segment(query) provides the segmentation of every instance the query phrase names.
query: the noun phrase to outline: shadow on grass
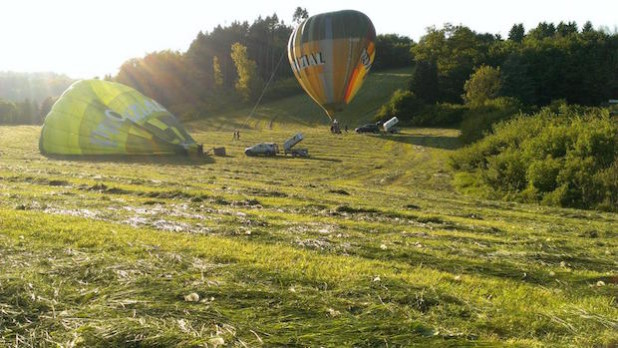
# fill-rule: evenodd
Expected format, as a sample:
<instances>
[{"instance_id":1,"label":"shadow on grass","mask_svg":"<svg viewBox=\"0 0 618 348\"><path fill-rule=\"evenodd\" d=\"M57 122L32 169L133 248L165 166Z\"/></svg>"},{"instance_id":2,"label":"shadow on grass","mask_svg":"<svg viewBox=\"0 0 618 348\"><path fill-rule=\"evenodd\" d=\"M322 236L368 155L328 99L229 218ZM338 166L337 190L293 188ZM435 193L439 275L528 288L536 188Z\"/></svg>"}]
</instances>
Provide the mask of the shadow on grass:
<instances>
[{"instance_id":1,"label":"shadow on grass","mask_svg":"<svg viewBox=\"0 0 618 348\"><path fill-rule=\"evenodd\" d=\"M285 160L302 161L306 160L313 161L319 161L334 162L338 163L342 162L342 160L334 158L324 157L316 157L312 156L308 157L298 157L282 155L278 155L276 156L248 156L246 157L261 159L272 160L276 160L287 161Z\"/></svg>"},{"instance_id":2,"label":"shadow on grass","mask_svg":"<svg viewBox=\"0 0 618 348\"><path fill-rule=\"evenodd\" d=\"M418 134L411 134L402 133L398 134L390 134L370 135L379 139L404 143L421 146L449 150L455 150L461 148L463 145L458 137L441 136Z\"/></svg>"},{"instance_id":3,"label":"shadow on grass","mask_svg":"<svg viewBox=\"0 0 618 348\"><path fill-rule=\"evenodd\" d=\"M465 274L474 276L493 277L540 285L545 285L552 284L553 279L548 280L549 277L541 271L532 269L524 265L515 264L498 260L473 260L451 257L452 258L438 256L412 250L405 250L397 252L387 252L374 248L367 248L354 254L358 256L369 259L374 259L404 262L413 265L422 265L429 268L444 272L455 274Z\"/></svg>"},{"instance_id":4,"label":"shadow on grass","mask_svg":"<svg viewBox=\"0 0 618 348\"><path fill-rule=\"evenodd\" d=\"M333 162L338 163L343 162L339 159L324 157L310 157L308 158L304 158L308 160L320 161Z\"/></svg>"},{"instance_id":5,"label":"shadow on grass","mask_svg":"<svg viewBox=\"0 0 618 348\"><path fill-rule=\"evenodd\" d=\"M170 155L130 155L126 156L112 155L45 155L45 157L52 160L82 162L99 163L112 163L135 164L173 165L182 165L197 166L214 163L214 159L210 156L198 156Z\"/></svg>"}]
</instances>

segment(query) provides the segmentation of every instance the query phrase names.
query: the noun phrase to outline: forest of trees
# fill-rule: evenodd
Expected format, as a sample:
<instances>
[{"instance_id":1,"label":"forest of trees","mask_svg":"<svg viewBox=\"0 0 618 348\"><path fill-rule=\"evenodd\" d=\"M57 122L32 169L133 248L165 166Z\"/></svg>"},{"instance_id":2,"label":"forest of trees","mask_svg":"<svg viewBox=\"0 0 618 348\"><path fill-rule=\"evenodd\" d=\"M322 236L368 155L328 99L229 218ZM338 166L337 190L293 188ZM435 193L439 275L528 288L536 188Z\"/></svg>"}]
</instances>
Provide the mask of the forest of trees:
<instances>
[{"instance_id":1,"label":"forest of trees","mask_svg":"<svg viewBox=\"0 0 618 348\"><path fill-rule=\"evenodd\" d=\"M513 109L545 106L556 100L583 105L599 105L611 98L618 98L618 34L596 29L588 21L581 29L575 22L543 23L527 31L522 24L514 24L506 39L496 34L478 33L465 26L445 24L443 28L430 27L417 43L407 37L394 34L378 35L376 43L376 59L373 66L374 71L409 67L413 72L408 91L401 91L378 113L377 118L397 116L413 124L436 125L457 124L463 120L467 109L486 106L493 100L503 100L498 103ZM200 32L185 52L166 50L127 60L116 75L103 78L126 84L157 100L181 118L202 118L243 103L252 103L258 98L268 81L272 80L264 96L265 100L272 100L303 92L294 79L286 54L288 39L295 25L308 16L307 11L299 7L294 14L293 23L287 24L275 14L258 18L253 22L234 22L226 26L219 25L209 32ZM38 123L45 111L44 98L58 96L72 81L59 75L48 76L46 89L41 89L42 84L32 84L38 88L32 95L24 95L31 80L0 73L0 123ZM36 116L30 111L37 109Z\"/></svg>"},{"instance_id":2,"label":"forest of trees","mask_svg":"<svg viewBox=\"0 0 618 348\"><path fill-rule=\"evenodd\" d=\"M0 99L0 124L38 124L41 120L40 110L38 104L30 99L26 99L21 102L14 102Z\"/></svg>"},{"instance_id":3,"label":"forest of trees","mask_svg":"<svg viewBox=\"0 0 618 348\"><path fill-rule=\"evenodd\" d=\"M34 73L4 72L0 71L0 99L17 102L27 99L40 103L46 98L52 96L59 96L74 80L64 75L53 73Z\"/></svg>"},{"instance_id":4,"label":"forest of trees","mask_svg":"<svg viewBox=\"0 0 618 348\"><path fill-rule=\"evenodd\" d=\"M66 76L53 73L30 73L0 72L0 124L39 124L51 107L56 98L75 81Z\"/></svg>"},{"instance_id":5,"label":"forest of trees","mask_svg":"<svg viewBox=\"0 0 618 348\"><path fill-rule=\"evenodd\" d=\"M8 100L0 99L0 124L40 124L43 122L44 118L50 110L57 98L58 97L47 97L40 103L35 100L32 100L28 98L18 102Z\"/></svg>"},{"instance_id":6,"label":"forest of trees","mask_svg":"<svg viewBox=\"0 0 618 348\"><path fill-rule=\"evenodd\" d=\"M181 118L192 118L207 117L211 114L241 103L254 102L260 95L268 81L272 79L264 97L267 101L304 92L294 78L287 56L287 44L294 27L309 15L306 10L299 7L294 14L294 23L287 24L275 14L264 18L260 17L251 24L247 22L234 22L227 26L217 26L210 32L200 32L185 53L166 51L152 53L142 58L133 59L123 64L114 80L131 86L159 101ZM378 53L374 66L374 70L380 70L412 66L413 62L411 49L413 41L407 37L391 34L378 36L376 46Z\"/></svg>"},{"instance_id":7,"label":"forest of trees","mask_svg":"<svg viewBox=\"0 0 618 348\"><path fill-rule=\"evenodd\" d=\"M199 32L185 53L166 51L152 53L142 58L136 58L124 63L114 80L131 86L160 102L183 117L203 117L228 105L253 100L258 92L274 72L276 81L292 77L292 73L285 56L287 41L292 30L292 26L287 25L274 14L264 18L260 17L251 24L247 22L234 22L225 27L217 26L210 32ZM232 46L236 47L234 59Z\"/></svg>"},{"instance_id":8,"label":"forest of trees","mask_svg":"<svg viewBox=\"0 0 618 348\"><path fill-rule=\"evenodd\" d=\"M564 99L570 103L586 105L597 105L618 95L618 35L595 29L589 21L580 30L575 22L561 23L557 25L550 23L541 23L526 33L522 24L513 25L506 40L497 35L476 33L467 27L447 25L442 29L431 28L411 50L418 67L410 90L427 102L446 102L463 103L464 85L475 70L485 65L500 69L501 88L498 95L516 98L526 105L548 105L552 100Z\"/></svg>"}]
</instances>

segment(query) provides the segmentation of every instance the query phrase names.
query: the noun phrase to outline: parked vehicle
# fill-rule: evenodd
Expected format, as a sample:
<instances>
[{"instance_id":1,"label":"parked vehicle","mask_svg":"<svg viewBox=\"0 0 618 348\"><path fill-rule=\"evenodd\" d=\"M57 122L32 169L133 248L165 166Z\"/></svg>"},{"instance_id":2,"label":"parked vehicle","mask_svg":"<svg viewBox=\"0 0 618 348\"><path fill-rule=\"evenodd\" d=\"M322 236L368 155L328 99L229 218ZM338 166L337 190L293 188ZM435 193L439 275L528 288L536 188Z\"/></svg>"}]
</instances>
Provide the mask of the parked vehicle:
<instances>
[{"instance_id":1,"label":"parked vehicle","mask_svg":"<svg viewBox=\"0 0 618 348\"><path fill-rule=\"evenodd\" d=\"M262 143L249 147L245 149L245 154L248 156L276 156L277 153L279 153L278 145L275 143Z\"/></svg>"},{"instance_id":2,"label":"parked vehicle","mask_svg":"<svg viewBox=\"0 0 618 348\"><path fill-rule=\"evenodd\" d=\"M378 124L372 123L368 124L366 124L356 128L355 131L357 133L379 133L380 131Z\"/></svg>"},{"instance_id":3,"label":"parked vehicle","mask_svg":"<svg viewBox=\"0 0 618 348\"><path fill-rule=\"evenodd\" d=\"M309 157L308 149L304 148L292 148L304 139L302 133L297 133L291 137L284 142L283 147L285 155L290 155L293 157ZM275 156L279 153L279 149L277 143L260 143L253 146L249 147L245 149L245 154L248 156Z\"/></svg>"}]
</instances>

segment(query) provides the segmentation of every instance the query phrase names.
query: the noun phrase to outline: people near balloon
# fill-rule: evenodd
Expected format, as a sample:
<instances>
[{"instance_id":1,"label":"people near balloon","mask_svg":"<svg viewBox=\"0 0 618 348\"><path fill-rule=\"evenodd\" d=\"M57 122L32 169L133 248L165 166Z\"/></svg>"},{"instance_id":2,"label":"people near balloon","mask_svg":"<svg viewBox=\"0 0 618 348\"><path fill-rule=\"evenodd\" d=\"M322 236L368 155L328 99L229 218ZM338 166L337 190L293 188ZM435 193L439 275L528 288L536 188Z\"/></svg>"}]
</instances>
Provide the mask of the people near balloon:
<instances>
[{"instance_id":1,"label":"people near balloon","mask_svg":"<svg viewBox=\"0 0 618 348\"><path fill-rule=\"evenodd\" d=\"M334 119L332 125L332 132L335 134L341 134L341 131L338 120L336 119Z\"/></svg>"},{"instance_id":2,"label":"people near balloon","mask_svg":"<svg viewBox=\"0 0 618 348\"><path fill-rule=\"evenodd\" d=\"M338 123L336 119L332 122L330 128L330 132L334 134L341 134L341 130Z\"/></svg>"},{"instance_id":3,"label":"people near balloon","mask_svg":"<svg viewBox=\"0 0 618 348\"><path fill-rule=\"evenodd\" d=\"M203 152L202 148L188 133L177 118L156 101L127 86L117 83L99 80L81 80L71 85L52 107L44 121L39 143L41 153L48 155L154 155L199 154Z\"/></svg>"},{"instance_id":4,"label":"people near balloon","mask_svg":"<svg viewBox=\"0 0 618 348\"><path fill-rule=\"evenodd\" d=\"M375 57L375 50L376 32L371 20L363 13L352 10L341 11L319 14L308 18L297 27L291 35L288 44L288 57L295 76L304 90L315 102L321 106L329 117L333 119L336 113L343 110L351 101L359 90L371 68Z\"/></svg>"}]
</instances>

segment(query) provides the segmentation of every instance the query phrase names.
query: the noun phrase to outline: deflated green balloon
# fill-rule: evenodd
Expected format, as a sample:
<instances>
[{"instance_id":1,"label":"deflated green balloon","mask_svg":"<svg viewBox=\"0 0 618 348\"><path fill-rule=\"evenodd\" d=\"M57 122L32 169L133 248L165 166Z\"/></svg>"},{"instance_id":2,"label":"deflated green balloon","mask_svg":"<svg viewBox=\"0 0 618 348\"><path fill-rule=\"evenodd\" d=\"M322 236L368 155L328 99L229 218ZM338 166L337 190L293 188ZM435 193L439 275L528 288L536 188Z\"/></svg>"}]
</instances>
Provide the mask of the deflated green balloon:
<instances>
[{"instance_id":1,"label":"deflated green balloon","mask_svg":"<svg viewBox=\"0 0 618 348\"><path fill-rule=\"evenodd\" d=\"M67 89L54 105L46 117L43 126L39 144L41 152L45 154L70 155L145 155L188 154L201 152L201 148L171 113L158 103L127 86L112 82L97 80L83 80L75 83Z\"/></svg>"}]
</instances>

